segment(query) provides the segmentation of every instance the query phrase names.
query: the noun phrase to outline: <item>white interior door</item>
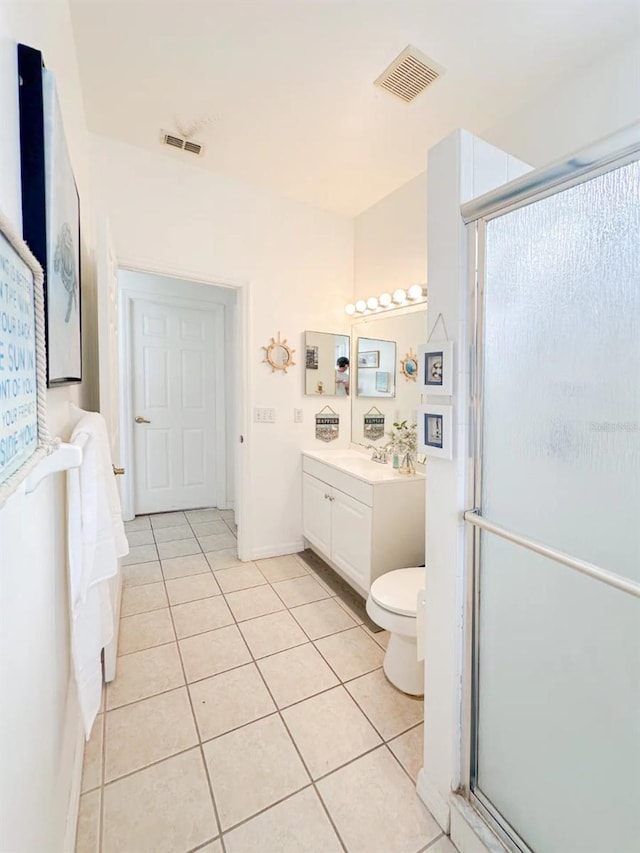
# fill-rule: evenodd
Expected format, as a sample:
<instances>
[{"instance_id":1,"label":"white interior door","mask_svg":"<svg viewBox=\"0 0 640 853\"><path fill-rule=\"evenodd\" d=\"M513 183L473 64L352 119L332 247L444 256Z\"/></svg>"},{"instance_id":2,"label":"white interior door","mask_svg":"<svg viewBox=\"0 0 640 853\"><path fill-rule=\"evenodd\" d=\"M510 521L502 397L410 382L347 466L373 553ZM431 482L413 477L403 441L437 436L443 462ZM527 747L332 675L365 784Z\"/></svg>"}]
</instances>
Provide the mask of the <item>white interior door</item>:
<instances>
[{"instance_id":1,"label":"white interior door","mask_svg":"<svg viewBox=\"0 0 640 853\"><path fill-rule=\"evenodd\" d=\"M98 330L99 352L99 409L106 421L110 441L112 460L117 467L120 463L120 389L119 352L118 287L118 271L117 260L107 220L101 220L98 237Z\"/></svg>"},{"instance_id":2,"label":"white interior door","mask_svg":"<svg viewBox=\"0 0 640 853\"><path fill-rule=\"evenodd\" d=\"M136 514L211 506L217 504L217 478L222 475L216 462L216 411L217 381L222 374L220 360L223 356L223 321L219 311L136 299L133 304L133 387L135 507Z\"/></svg>"}]
</instances>

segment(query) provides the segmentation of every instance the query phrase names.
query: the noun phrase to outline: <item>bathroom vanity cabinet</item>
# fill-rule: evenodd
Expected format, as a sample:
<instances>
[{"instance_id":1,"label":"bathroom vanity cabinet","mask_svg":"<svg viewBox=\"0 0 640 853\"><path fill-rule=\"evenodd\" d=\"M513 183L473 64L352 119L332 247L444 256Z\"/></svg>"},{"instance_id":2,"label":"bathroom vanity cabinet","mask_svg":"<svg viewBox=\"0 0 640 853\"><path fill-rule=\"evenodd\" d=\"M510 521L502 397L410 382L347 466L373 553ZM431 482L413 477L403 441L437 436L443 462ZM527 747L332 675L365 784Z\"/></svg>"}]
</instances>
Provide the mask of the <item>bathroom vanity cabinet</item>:
<instances>
[{"instance_id":1,"label":"bathroom vanity cabinet","mask_svg":"<svg viewBox=\"0 0 640 853\"><path fill-rule=\"evenodd\" d=\"M357 592L366 597L372 582L381 574L399 568L424 564L425 541L425 475L400 475L389 465L380 465L353 451L310 451L303 454L303 534L311 548L348 582Z\"/></svg>"}]
</instances>

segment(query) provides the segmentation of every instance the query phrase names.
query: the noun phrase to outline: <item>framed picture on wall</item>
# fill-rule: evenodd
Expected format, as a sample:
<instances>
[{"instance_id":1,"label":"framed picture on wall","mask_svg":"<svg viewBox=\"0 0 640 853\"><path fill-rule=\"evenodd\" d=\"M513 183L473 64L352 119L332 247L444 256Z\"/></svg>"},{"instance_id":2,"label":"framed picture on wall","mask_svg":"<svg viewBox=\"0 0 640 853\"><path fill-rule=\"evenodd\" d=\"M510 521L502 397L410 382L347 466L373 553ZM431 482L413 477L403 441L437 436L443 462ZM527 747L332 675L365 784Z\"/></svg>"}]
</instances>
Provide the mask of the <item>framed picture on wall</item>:
<instances>
[{"instance_id":1,"label":"framed picture on wall","mask_svg":"<svg viewBox=\"0 0 640 853\"><path fill-rule=\"evenodd\" d=\"M24 238L44 270L45 320L47 355L47 383L49 387L82 381L81 303L80 212L79 198L72 169L53 74L44 67L42 53L24 45L18 45L19 99L23 232Z\"/></svg>"},{"instance_id":2,"label":"framed picture on wall","mask_svg":"<svg viewBox=\"0 0 640 853\"><path fill-rule=\"evenodd\" d=\"M453 456L453 447L452 406L443 406L432 404L426 404L418 409L418 451L431 457L451 460Z\"/></svg>"},{"instance_id":3,"label":"framed picture on wall","mask_svg":"<svg viewBox=\"0 0 640 853\"><path fill-rule=\"evenodd\" d=\"M453 384L453 341L437 341L418 347L418 361L419 381L423 394L451 396Z\"/></svg>"}]
</instances>

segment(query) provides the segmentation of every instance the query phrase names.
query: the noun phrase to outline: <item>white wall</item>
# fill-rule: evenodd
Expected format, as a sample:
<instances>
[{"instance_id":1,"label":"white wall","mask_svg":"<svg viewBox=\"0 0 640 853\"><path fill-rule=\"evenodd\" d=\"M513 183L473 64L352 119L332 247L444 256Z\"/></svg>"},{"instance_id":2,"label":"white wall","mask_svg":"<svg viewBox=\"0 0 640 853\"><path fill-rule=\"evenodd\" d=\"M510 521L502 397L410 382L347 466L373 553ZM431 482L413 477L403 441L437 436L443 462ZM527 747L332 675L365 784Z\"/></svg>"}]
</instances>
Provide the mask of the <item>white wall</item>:
<instances>
[{"instance_id":1,"label":"white wall","mask_svg":"<svg viewBox=\"0 0 640 853\"><path fill-rule=\"evenodd\" d=\"M315 446L313 414L320 409L318 398L304 397L304 330L348 332L343 306L353 297L353 223L350 218L334 215L254 189L242 182L204 171L186 161L148 152L94 135L92 142L96 185L109 218L120 264L213 282L250 283L250 325L247 337L239 330L248 358L248 407L275 407L276 424L255 424L250 420L241 426L246 441L242 448L248 463L246 534L252 558L294 551L301 547L301 478L300 449ZM280 332L294 348L296 365L286 374L269 370L262 347ZM340 444L349 442L349 399L334 398L331 406L342 415ZM303 424L293 424L293 408L303 408Z\"/></svg>"},{"instance_id":2,"label":"white wall","mask_svg":"<svg viewBox=\"0 0 640 853\"><path fill-rule=\"evenodd\" d=\"M391 293L398 288L406 289L412 284L425 284L427 280L427 175L425 171L356 217L354 235L355 269L355 298L377 296L386 291Z\"/></svg>"},{"instance_id":3,"label":"white wall","mask_svg":"<svg viewBox=\"0 0 640 853\"><path fill-rule=\"evenodd\" d=\"M75 689L70 670L68 633L64 477L60 474L43 482L34 494L27 496L20 489L0 511L0 658L2 699L0 703L0 849L17 853L37 853L64 850L65 826L75 753L81 731ZM24 0L0 4L0 206L18 228L21 224L21 211L16 42L22 42L42 50L46 64L55 74L70 154L81 198L82 223L84 372L83 386L69 386L48 392L49 421L53 434L69 437L68 400L89 406L98 398L95 371L94 273L92 268L93 234L89 184L88 145L75 51L67 0L50 0L46 3Z\"/></svg>"}]
</instances>

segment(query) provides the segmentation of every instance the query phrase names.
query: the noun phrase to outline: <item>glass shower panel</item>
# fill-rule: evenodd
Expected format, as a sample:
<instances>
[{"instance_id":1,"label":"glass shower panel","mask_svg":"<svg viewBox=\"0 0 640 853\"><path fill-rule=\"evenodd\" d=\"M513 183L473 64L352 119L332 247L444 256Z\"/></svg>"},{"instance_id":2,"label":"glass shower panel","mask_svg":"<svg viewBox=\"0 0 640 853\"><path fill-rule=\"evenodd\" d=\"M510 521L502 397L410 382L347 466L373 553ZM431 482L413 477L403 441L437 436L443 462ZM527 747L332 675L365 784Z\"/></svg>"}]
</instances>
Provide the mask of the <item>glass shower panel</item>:
<instances>
[{"instance_id":1,"label":"glass shower panel","mask_svg":"<svg viewBox=\"0 0 640 853\"><path fill-rule=\"evenodd\" d=\"M482 513L488 520L614 572L640 581L640 164L633 163L491 221L487 224L483 398ZM627 800L627 791L639 798L638 769L640 765L640 623L639 602L516 546L482 535L476 785L533 848L546 853L632 853L640 833L636 815Z\"/></svg>"},{"instance_id":2,"label":"glass shower panel","mask_svg":"<svg viewBox=\"0 0 640 853\"><path fill-rule=\"evenodd\" d=\"M483 532L481 570L479 730L476 786L536 853L636 853L640 836L640 630L640 601L497 537Z\"/></svg>"}]
</instances>

